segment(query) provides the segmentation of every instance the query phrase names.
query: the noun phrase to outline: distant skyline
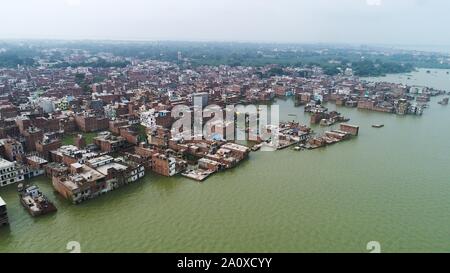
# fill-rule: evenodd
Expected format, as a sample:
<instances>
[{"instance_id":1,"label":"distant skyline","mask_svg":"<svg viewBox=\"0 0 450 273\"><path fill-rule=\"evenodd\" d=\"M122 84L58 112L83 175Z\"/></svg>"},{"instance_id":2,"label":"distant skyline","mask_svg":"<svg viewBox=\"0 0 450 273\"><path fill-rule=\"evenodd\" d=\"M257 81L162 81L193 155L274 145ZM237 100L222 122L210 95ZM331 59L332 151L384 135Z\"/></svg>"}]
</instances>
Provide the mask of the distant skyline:
<instances>
[{"instance_id":1,"label":"distant skyline","mask_svg":"<svg viewBox=\"0 0 450 273\"><path fill-rule=\"evenodd\" d=\"M450 52L450 36L446 35L450 22L450 18L447 13L450 9L450 1L434 0L20 0L6 1L0 3L1 14L0 19L0 39L84 39L107 40L152 40L197 41L275 42L282 43L332 43L355 44L400 45L413 45L420 49L426 47L430 49Z\"/></svg>"}]
</instances>

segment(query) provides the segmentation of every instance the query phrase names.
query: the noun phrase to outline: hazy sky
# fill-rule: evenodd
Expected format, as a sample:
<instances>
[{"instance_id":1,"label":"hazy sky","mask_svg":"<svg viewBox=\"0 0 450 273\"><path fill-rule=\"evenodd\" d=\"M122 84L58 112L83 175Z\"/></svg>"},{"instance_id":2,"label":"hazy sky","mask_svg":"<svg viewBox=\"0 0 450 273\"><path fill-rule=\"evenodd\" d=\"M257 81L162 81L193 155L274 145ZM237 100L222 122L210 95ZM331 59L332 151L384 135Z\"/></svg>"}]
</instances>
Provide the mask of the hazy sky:
<instances>
[{"instance_id":1,"label":"hazy sky","mask_svg":"<svg viewBox=\"0 0 450 273\"><path fill-rule=\"evenodd\" d=\"M217 41L319 42L382 44L409 44L450 45L449 27L450 23L450 1L446 0L0 0L0 38L42 38L65 39L105 39Z\"/></svg>"}]
</instances>

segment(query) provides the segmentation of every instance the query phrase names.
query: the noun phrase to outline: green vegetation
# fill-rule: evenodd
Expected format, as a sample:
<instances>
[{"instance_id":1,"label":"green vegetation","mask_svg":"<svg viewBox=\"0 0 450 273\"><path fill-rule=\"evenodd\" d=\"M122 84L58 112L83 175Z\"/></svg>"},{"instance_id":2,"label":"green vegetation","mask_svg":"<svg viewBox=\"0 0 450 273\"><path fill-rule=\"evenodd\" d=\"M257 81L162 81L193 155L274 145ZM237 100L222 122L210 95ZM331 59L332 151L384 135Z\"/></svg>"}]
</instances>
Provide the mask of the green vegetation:
<instances>
[{"instance_id":1,"label":"green vegetation","mask_svg":"<svg viewBox=\"0 0 450 273\"><path fill-rule=\"evenodd\" d=\"M73 134L69 134L64 136L62 140L62 145L74 145L75 143L75 138L79 133L75 133ZM81 133L84 137L86 141L86 144L92 144L93 142L93 140L97 135L96 131L91 133Z\"/></svg>"},{"instance_id":2,"label":"green vegetation","mask_svg":"<svg viewBox=\"0 0 450 273\"><path fill-rule=\"evenodd\" d=\"M364 76L378 76L389 73L400 73L409 72L416 68L445 68L450 69L450 63L446 54L436 53L429 53L378 48L373 48L365 46L348 46L316 44L278 44L236 43L172 42L168 41L160 42L112 42L52 41L37 41L28 43L28 45L0 42L0 48L5 49L0 55L0 67L14 67L18 64L27 65L36 65L35 61L42 57L54 63L53 68L61 68L77 66L98 68L113 67L124 67L131 63L124 58L135 58L143 60L157 60L177 63L183 67L208 65L215 66L222 65L259 67L271 64L280 66L260 77L283 75L283 67L305 67L313 65L321 67L326 74L331 75L338 74L348 68L352 68L355 75ZM66 54L79 52L81 50L86 51L97 58L82 62L66 62L64 58ZM123 59L119 61L110 61L97 56L105 51ZM51 48L64 48L66 53L56 52L49 56L44 54L42 50ZM100 82L102 78L96 78L93 82ZM88 92L88 87L80 85ZM179 59L179 52L184 59Z\"/></svg>"},{"instance_id":3,"label":"green vegetation","mask_svg":"<svg viewBox=\"0 0 450 273\"><path fill-rule=\"evenodd\" d=\"M93 83L99 83L104 81L105 79L106 81L106 77L100 76L95 76L93 80Z\"/></svg>"},{"instance_id":4,"label":"green vegetation","mask_svg":"<svg viewBox=\"0 0 450 273\"><path fill-rule=\"evenodd\" d=\"M130 64L130 62L126 61L117 61L111 62L101 58L98 58L98 60L89 62L60 62L53 65L52 66L53 68L57 68L78 67L85 67L100 68L119 67L123 68Z\"/></svg>"},{"instance_id":5,"label":"green vegetation","mask_svg":"<svg viewBox=\"0 0 450 273\"><path fill-rule=\"evenodd\" d=\"M33 58L20 56L20 55L15 53L3 52L5 53L0 53L0 67L12 68L16 68L18 66L16 65L27 66L31 66L35 65L35 62Z\"/></svg>"},{"instance_id":6,"label":"green vegetation","mask_svg":"<svg viewBox=\"0 0 450 273\"><path fill-rule=\"evenodd\" d=\"M322 63L315 63L314 65L322 68L325 74L330 75L336 75L338 74L347 68L352 68L354 75L364 77L367 76L382 76L386 74L399 73L406 73L410 72L414 70L414 66L408 63L404 64L401 64L393 62L385 62L378 60L373 61L371 60L365 60L361 61L357 61L349 63L345 65L338 64Z\"/></svg>"},{"instance_id":7,"label":"green vegetation","mask_svg":"<svg viewBox=\"0 0 450 273\"><path fill-rule=\"evenodd\" d=\"M147 134L146 127L140 124L137 125L138 137L138 141L141 142L147 142Z\"/></svg>"},{"instance_id":8,"label":"green vegetation","mask_svg":"<svg viewBox=\"0 0 450 273\"><path fill-rule=\"evenodd\" d=\"M75 82L79 85L81 86L84 82L85 80L85 74L83 73L77 73L75 76Z\"/></svg>"}]
</instances>

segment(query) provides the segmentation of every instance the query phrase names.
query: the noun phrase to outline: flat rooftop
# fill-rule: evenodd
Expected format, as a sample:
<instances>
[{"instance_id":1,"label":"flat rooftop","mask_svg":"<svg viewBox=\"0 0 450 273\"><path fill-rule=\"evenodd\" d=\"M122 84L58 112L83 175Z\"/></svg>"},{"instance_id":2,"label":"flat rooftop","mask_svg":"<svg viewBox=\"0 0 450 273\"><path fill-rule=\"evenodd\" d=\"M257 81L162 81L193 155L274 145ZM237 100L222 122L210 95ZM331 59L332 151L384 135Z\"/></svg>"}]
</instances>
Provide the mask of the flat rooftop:
<instances>
[{"instance_id":1,"label":"flat rooftop","mask_svg":"<svg viewBox=\"0 0 450 273\"><path fill-rule=\"evenodd\" d=\"M38 156L34 155L32 156L27 157L28 160L36 162L40 164L44 164L49 162L48 161Z\"/></svg>"},{"instance_id":2,"label":"flat rooftop","mask_svg":"<svg viewBox=\"0 0 450 273\"><path fill-rule=\"evenodd\" d=\"M127 166L118 163L114 163L114 162L96 168L96 170L104 175L106 175L108 174L107 170L111 168L113 168L119 171L128 169L127 168Z\"/></svg>"},{"instance_id":3,"label":"flat rooftop","mask_svg":"<svg viewBox=\"0 0 450 273\"><path fill-rule=\"evenodd\" d=\"M237 150L243 152L244 152L248 151L248 147L241 145L233 143L227 143L221 146L221 148L222 148L234 150Z\"/></svg>"}]
</instances>

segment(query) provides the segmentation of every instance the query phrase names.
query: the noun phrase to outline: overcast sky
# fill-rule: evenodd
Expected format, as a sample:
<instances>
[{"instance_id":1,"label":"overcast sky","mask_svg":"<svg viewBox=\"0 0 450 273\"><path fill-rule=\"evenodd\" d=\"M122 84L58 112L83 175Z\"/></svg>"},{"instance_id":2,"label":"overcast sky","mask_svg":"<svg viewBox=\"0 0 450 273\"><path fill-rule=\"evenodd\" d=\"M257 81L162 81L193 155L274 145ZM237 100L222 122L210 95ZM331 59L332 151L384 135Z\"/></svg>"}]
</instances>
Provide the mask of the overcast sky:
<instances>
[{"instance_id":1,"label":"overcast sky","mask_svg":"<svg viewBox=\"0 0 450 273\"><path fill-rule=\"evenodd\" d=\"M0 0L0 38L104 39L137 40L231 41L292 42L322 42L378 44L439 45L450 45L449 27L450 23L450 1L444 0Z\"/></svg>"}]
</instances>

